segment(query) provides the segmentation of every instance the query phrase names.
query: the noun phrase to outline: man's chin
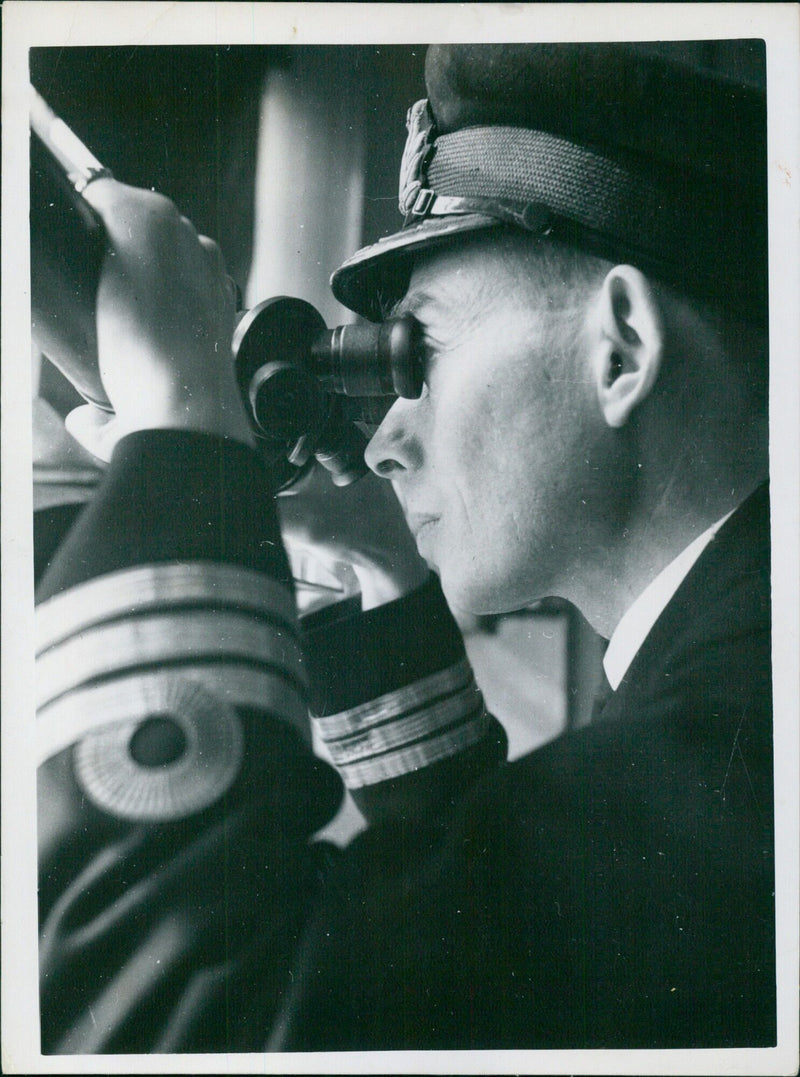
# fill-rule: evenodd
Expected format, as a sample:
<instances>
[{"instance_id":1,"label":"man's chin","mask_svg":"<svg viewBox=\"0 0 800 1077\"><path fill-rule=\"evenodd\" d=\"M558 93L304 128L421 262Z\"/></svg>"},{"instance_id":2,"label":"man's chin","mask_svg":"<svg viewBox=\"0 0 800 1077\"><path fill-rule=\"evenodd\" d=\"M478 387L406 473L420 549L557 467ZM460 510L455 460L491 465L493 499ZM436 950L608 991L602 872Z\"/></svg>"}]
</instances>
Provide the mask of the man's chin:
<instances>
[{"instance_id":1,"label":"man's chin","mask_svg":"<svg viewBox=\"0 0 800 1077\"><path fill-rule=\"evenodd\" d=\"M429 562L430 569L439 575L443 593L451 610L458 621L468 622L476 617L503 612L498 606L496 599L478 586L475 580L463 581L447 571L443 572Z\"/></svg>"},{"instance_id":2,"label":"man's chin","mask_svg":"<svg viewBox=\"0 0 800 1077\"><path fill-rule=\"evenodd\" d=\"M469 577L450 571L436 568L428 562L431 568L439 575L443 593L450 608L457 620L461 618L467 623L472 619L485 616L495 616L516 612L532 604L535 600L520 593L518 588L508 585L504 580Z\"/></svg>"}]
</instances>

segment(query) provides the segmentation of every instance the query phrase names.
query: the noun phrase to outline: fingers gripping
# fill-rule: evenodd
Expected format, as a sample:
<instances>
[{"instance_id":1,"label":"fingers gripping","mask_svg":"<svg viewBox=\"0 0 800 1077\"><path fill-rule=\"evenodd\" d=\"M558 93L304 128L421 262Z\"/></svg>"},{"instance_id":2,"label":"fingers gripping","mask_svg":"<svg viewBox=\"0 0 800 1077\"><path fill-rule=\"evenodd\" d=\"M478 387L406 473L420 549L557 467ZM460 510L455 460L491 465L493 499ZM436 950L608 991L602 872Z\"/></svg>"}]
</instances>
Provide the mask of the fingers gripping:
<instances>
[{"instance_id":1,"label":"fingers gripping","mask_svg":"<svg viewBox=\"0 0 800 1077\"><path fill-rule=\"evenodd\" d=\"M124 431L160 427L197 429L234 437L251 444L252 437L236 384L231 355L236 296L218 245L200 235L169 199L155 192L128 187L104 177L87 186L85 196L102 218L109 240L97 297L98 354L103 382Z\"/></svg>"}]
</instances>

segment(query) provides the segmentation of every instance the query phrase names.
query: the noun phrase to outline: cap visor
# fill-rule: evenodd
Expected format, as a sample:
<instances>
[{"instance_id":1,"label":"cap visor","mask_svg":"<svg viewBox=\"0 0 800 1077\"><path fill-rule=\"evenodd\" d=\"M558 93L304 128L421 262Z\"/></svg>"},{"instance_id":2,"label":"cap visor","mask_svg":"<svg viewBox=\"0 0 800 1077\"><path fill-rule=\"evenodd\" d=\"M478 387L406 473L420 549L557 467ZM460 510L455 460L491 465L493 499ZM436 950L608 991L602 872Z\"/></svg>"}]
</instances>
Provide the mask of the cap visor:
<instances>
[{"instance_id":1,"label":"cap visor","mask_svg":"<svg viewBox=\"0 0 800 1077\"><path fill-rule=\"evenodd\" d=\"M427 219L418 224L403 229L359 250L339 267L332 275L330 283L334 295L342 304L371 321L380 321L386 318L389 310L406 292L414 253L446 242L463 234L503 224L498 219L484 214L466 214Z\"/></svg>"}]
</instances>

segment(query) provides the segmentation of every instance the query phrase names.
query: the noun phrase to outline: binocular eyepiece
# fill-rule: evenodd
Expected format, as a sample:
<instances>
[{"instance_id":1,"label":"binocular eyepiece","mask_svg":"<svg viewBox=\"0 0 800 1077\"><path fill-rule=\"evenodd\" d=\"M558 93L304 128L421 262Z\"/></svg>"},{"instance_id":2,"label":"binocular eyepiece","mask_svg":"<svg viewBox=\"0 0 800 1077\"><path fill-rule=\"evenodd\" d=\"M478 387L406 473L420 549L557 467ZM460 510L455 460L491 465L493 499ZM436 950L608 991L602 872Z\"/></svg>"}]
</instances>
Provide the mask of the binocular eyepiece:
<instances>
[{"instance_id":1,"label":"binocular eyepiece","mask_svg":"<svg viewBox=\"0 0 800 1077\"><path fill-rule=\"evenodd\" d=\"M378 423L395 397L418 398L422 389L422 343L420 325L409 315L376 324L351 324L328 329L317 309L302 300L279 296L261 303L240 316L232 343L239 387L261 450L273 467L282 456L293 469L304 469L313 456L331 472L333 483L346 486L367 471L363 456L369 430ZM290 469L284 487L294 478Z\"/></svg>"}]
</instances>

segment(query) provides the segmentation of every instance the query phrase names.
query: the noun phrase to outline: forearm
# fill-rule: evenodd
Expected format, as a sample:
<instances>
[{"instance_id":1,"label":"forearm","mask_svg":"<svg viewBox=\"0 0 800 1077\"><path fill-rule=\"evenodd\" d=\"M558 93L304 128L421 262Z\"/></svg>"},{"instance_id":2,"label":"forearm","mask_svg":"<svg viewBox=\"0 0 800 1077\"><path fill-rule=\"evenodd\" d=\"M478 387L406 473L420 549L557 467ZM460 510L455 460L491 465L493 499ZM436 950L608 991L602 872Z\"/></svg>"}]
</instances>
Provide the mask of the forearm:
<instances>
[{"instance_id":1,"label":"forearm","mask_svg":"<svg viewBox=\"0 0 800 1077\"><path fill-rule=\"evenodd\" d=\"M169 201L99 179L85 193L105 223L108 244L97 296L98 360L120 440L100 488L56 553L38 588L37 736L39 751L39 827L42 1045L45 1052L259 1049L290 979L298 937L319 892L321 850L308 839L334 815L341 798L341 781L311 750L307 708L307 682L289 569L277 523L273 495L253 444L230 359L234 296L217 247L200 237Z\"/></svg>"},{"instance_id":2,"label":"forearm","mask_svg":"<svg viewBox=\"0 0 800 1077\"><path fill-rule=\"evenodd\" d=\"M40 891L43 1046L50 1051L183 1049L258 1049L289 978L297 936L317 895L320 874L308 839L337 809L341 786L336 776L308 747L305 677L286 560L275 520L273 499L254 452L216 438L173 431L137 434L122 441L100 491L65 539L39 589L41 641L39 689ZM236 996L243 1005L233 1017L219 1004ZM257 966L259 987L249 991L246 982ZM176 740L183 740L183 756L174 759Z\"/></svg>"}]
</instances>

